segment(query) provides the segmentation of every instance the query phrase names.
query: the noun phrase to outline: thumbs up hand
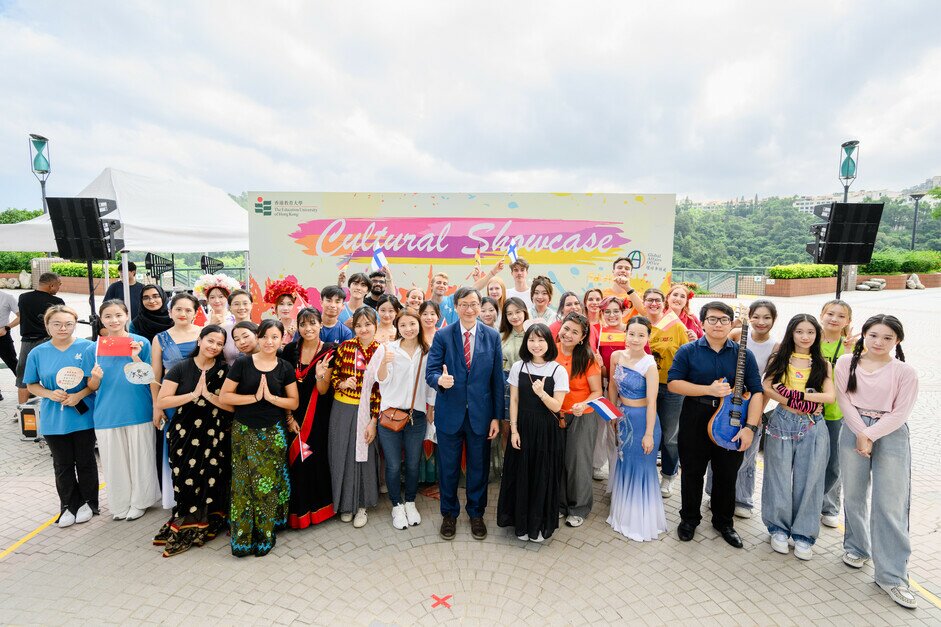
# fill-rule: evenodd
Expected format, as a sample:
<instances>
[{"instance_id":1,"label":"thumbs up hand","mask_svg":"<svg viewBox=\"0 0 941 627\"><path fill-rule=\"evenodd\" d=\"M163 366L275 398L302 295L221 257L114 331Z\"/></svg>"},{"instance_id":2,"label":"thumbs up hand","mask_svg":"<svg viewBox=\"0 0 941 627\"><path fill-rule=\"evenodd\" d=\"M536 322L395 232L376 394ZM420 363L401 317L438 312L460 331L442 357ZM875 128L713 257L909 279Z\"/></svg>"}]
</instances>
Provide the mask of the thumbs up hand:
<instances>
[{"instance_id":1,"label":"thumbs up hand","mask_svg":"<svg viewBox=\"0 0 941 627\"><path fill-rule=\"evenodd\" d=\"M438 386L444 389L450 389L454 384L454 377L448 374L447 367L445 364L443 367L443 373L439 376L438 381Z\"/></svg>"}]
</instances>

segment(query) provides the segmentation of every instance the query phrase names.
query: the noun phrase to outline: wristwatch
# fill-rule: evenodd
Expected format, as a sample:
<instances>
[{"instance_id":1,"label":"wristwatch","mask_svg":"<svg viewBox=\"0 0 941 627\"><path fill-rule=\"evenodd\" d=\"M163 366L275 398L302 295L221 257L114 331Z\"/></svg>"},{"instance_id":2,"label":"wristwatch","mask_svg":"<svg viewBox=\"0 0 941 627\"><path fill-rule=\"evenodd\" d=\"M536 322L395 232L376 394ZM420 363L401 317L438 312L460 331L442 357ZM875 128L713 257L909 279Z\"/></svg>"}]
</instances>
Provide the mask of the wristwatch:
<instances>
[{"instance_id":1,"label":"wristwatch","mask_svg":"<svg viewBox=\"0 0 941 627\"><path fill-rule=\"evenodd\" d=\"M757 433L758 429L758 425L747 424L747 422L744 426L744 428L746 428L750 429L753 433Z\"/></svg>"}]
</instances>

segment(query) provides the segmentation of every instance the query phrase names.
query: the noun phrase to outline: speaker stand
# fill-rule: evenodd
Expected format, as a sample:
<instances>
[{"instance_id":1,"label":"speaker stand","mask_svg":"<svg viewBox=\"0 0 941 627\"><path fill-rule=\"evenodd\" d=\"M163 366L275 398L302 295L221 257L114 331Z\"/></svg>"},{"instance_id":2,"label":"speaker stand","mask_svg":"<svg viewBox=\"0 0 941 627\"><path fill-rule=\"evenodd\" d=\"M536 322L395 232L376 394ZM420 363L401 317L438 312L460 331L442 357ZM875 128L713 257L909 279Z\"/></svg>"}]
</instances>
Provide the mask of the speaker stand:
<instances>
[{"instance_id":1,"label":"speaker stand","mask_svg":"<svg viewBox=\"0 0 941 627\"><path fill-rule=\"evenodd\" d=\"M93 265L91 260L87 260L87 272L90 313L89 320L92 330L92 341L97 341L99 328L98 319L95 306L95 289L93 273Z\"/></svg>"}]
</instances>

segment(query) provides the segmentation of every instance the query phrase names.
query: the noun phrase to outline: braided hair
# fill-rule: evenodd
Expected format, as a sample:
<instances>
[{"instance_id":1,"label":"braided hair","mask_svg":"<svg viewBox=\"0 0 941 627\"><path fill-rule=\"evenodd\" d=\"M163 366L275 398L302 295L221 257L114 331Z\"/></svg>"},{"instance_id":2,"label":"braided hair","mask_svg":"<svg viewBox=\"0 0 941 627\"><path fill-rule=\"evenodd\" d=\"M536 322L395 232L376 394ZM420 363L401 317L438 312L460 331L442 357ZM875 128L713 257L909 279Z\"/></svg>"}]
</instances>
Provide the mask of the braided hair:
<instances>
[{"instance_id":1,"label":"braided hair","mask_svg":"<svg viewBox=\"0 0 941 627\"><path fill-rule=\"evenodd\" d=\"M893 331L898 341L895 352L895 357L901 361L905 361L904 354L901 347L901 343L904 339L904 331L901 323L895 316L884 314L879 314L868 318L862 327L859 338L853 350L847 384L847 392L853 392L857 389L856 372L857 366L864 349L864 339L869 329L877 324L881 324L886 326Z\"/></svg>"}]
</instances>

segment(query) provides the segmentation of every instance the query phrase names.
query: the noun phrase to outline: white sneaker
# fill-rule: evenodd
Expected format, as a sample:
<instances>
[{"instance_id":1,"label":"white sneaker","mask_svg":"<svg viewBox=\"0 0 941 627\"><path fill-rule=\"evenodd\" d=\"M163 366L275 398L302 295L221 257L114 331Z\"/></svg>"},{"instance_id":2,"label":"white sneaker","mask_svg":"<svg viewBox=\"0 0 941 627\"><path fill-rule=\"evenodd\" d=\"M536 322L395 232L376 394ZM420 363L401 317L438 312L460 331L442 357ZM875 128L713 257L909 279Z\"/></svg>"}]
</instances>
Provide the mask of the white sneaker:
<instances>
[{"instance_id":1,"label":"white sneaker","mask_svg":"<svg viewBox=\"0 0 941 627\"><path fill-rule=\"evenodd\" d=\"M340 518L341 522L348 523L352 521L353 519L353 514L349 512L343 512L340 514Z\"/></svg>"},{"instance_id":2,"label":"white sneaker","mask_svg":"<svg viewBox=\"0 0 941 627\"><path fill-rule=\"evenodd\" d=\"M837 528L839 525L839 517L836 515L821 515L821 522L824 526L832 528Z\"/></svg>"},{"instance_id":3,"label":"white sneaker","mask_svg":"<svg viewBox=\"0 0 941 627\"><path fill-rule=\"evenodd\" d=\"M783 554L788 554L789 552L788 538L786 534L782 532L776 532L771 535L770 540L771 548L776 552Z\"/></svg>"},{"instance_id":4,"label":"white sneaker","mask_svg":"<svg viewBox=\"0 0 941 627\"><path fill-rule=\"evenodd\" d=\"M917 599L912 591L907 587L902 585L891 587L879 584L882 589L889 595L891 599L901 606L910 609L917 609Z\"/></svg>"},{"instance_id":5,"label":"white sneaker","mask_svg":"<svg viewBox=\"0 0 941 627\"><path fill-rule=\"evenodd\" d=\"M797 558L804 561L807 561L811 559L813 555L813 545L808 542L801 540L795 541L795 549L794 553Z\"/></svg>"},{"instance_id":6,"label":"white sneaker","mask_svg":"<svg viewBox=\"0 0 941 627\"><path fill-rule=\"evenodd\" d=\"M672 487L673 477L669 476L661 475L660 486L661 496L664 498L669 498L672 494Z\"/></svg>"},{"instance_id":7,"label":"white sneaker","mask_svg":"<svg viewBox=\"0 0 941 627\"><path fill-rule=\"evenodd\" d=\"M602 481L607 479L609 475L607 468L603 467L593 469L593 473L592 476L595 481Z\"/></svg>"},{"instance_id":8,"label":"white sneaker","mask_svg":"<svg viewBox=\"0 0 941 627\"><path fill-rule=\"evenodd\" d=\"M851 552L846 551L842 557L842 561L847 565L853 568L859 569L863 567L868 560Z\"/></svg>"},{"instance_id":9,"label":"white sneaker","mask_svg":"<svg viewBox=\"0 0 941 627\"><path fill-rule=\"evenodd\" d=\"M406 518L409 526L418 526L422 521L421 515L420 515L414 502L406 502L404 506Z\"/></svg>"},{"instance_id":10,"label":"white sneaker","mask_svg":"<svg viewBox=\"0 0 941 627\"><path fill-rule=\"evenodd\" d=\"M380 485L379 490L380 494L386 494L388 493L388 489L387 485L383 483L384 484Z\"/></svg>"},{"instance_id":11,"label":"white sneaker","mask_svg":"<svg viewBox=\"0 0 941 627\"><path fill-rule=\"evenodd\" d=\"M145 510L135 508L131 507L128 511L125 518L128 521L132 521L140 518L145 514Z\"/></svg>"},{"instance_id":12,"label":"white sneaker","mask_svg":"<svg viewBox=\"0 0 941 627\"><path fill-rule=\"evenodd\" d=\"M365 526L367 522L367 513L365 508L360 508L357 512L353 519L352 526L355 528L361 528Z\"/></svg>"},{"instance_id":13,"label":"white sneaker","mask_svg":"<svg viewBox=\"0 0 941 627\"><path fill-rule=\"evenodd\" d=\"M571 527L580 527L584 522L584 518L578 516L572 515L568 515L565 520L565 524Z\"/></svg>"},{"instance_id":14,"label":"white sneaker","mask_svg":"<svg viewBox=\"0 0 941 627\"><path fill-rule=\"evenodd\" d=\"M753 513L751 509L744 507L736 506L734 510L734 516L740 518L747 519L751 518Z\"/></svg>"},{"instance_id":15,"label":"white sneaker","mask_svg":"<svg viewBox=\"0 0 941 627\"><path fill-rule=\"evenodd\" d=\"M409 525L406 515L405 507L401 504L393 507L391 512L392 516L392 523L394 528L400 530L406 529ZM354 527L358 526L354 520ZM365 525L365 519L363 523Z\"/></svg>"},{"instance_id":16,"label":"white sneaker","mask_svg":"<svg viewBox=\"0 0 941 627\"><path fill-rule=\"evenodd\" d=\"M115 521L125 520L128 512L124 511L126 512L113 514L112 518Z\"/></svg>"},{"instance_id":17,"label":"white sneaker","mask_svg":"<svg viewBox=\"0 0 941 627\"><path fill-rule=\"evenodd\" d=\"M65 528L73 525L76 521L75 515L71 513L67 508L60 515L58 522L58 528Z\"/></svg>"},{"instance_id":18,"label":"white sneaker","mask_svg":"<svg viewBox=\"0 0 941 627\"><path fill-rule=\"evenodd\" d=\"M529 540L536 543L540 543L544 542L545 539L540 531L538 534L539 535L535 538L529 538Z\"/></svg>"},{"instance_id":19,"label":"white sneaker","mask_svg":"<svg viewBox=\"0 0 941 627\"><path fill-rule=\"evenodd\" d=\"M528 534L524 534L516 537L518 538L518 539L525 542L530 540Z\"/></svg>"},{"instance_id":20,"label":"white sneaker","mask_svg":"<svg viewBox=\"0 0 941 627\"><path fill-rule=\"evenodd\" d=\"M80 507L75 516L75 522L81 524L89 521L94 516L93 512L87 503Z\"/></svg>"}]
</instances>

